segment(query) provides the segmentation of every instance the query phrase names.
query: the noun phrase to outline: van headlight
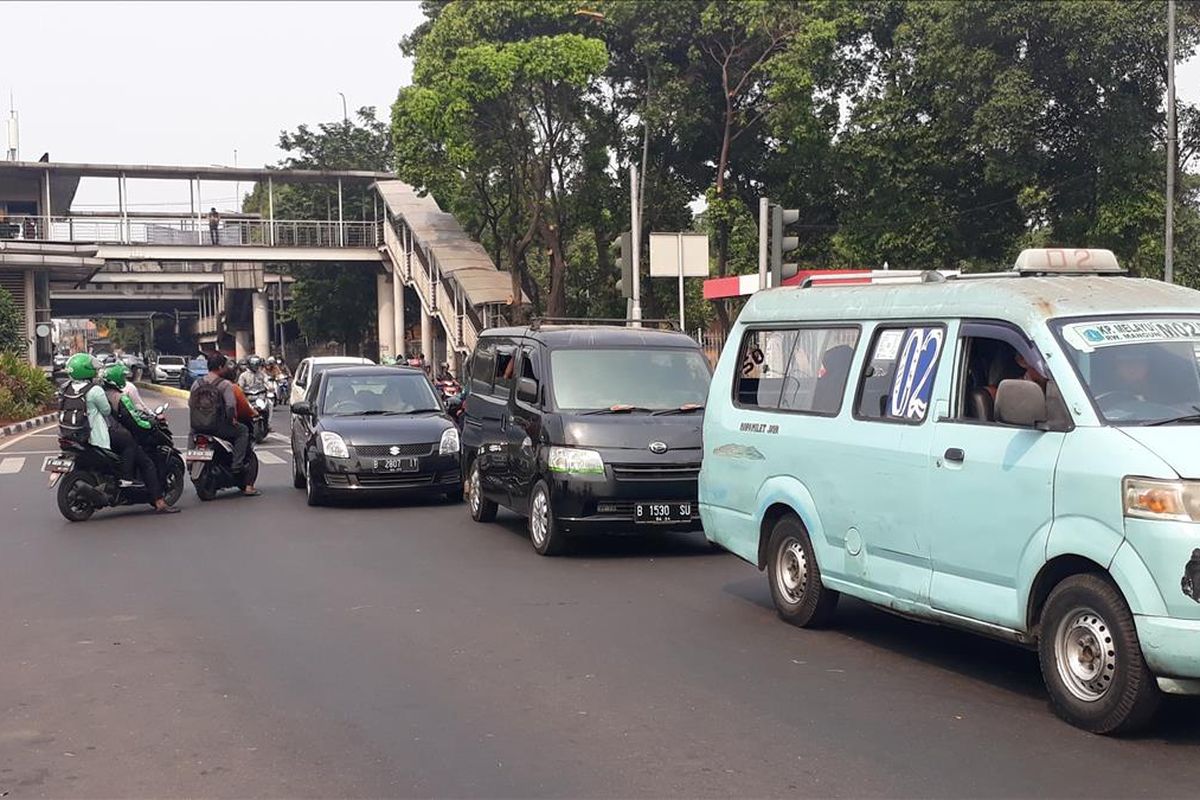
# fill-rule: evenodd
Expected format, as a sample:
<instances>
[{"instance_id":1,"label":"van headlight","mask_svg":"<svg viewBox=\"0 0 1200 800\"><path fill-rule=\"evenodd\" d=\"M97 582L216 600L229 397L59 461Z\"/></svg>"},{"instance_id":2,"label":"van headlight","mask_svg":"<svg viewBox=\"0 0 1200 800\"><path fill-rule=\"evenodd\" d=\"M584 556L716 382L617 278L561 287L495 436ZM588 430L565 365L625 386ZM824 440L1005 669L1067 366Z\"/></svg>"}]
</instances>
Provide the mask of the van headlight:
<instances>
[{"instance_id":1,"label":"van headlight","mask_svg":"<svg viewBox=\"0 0 1200 800\"><path fill-rule=\"evenodd\" d=\"M1126 477L1123 482L1123 504L1125 517L1192 522L1200 521L1200 482L1159 480L1144 478Z\"/></svg>"},{"instance_id":2,"label":"van headlight","mask_svg":"<svg viewBox=\"0 0 1200 800\"><path fill-rule=\"evenodd\" d=\"M339 435L335 433L326 431L320 434L321 451L327 456L337 458L349 458L349 452L346 444L343 438Z\"/></svg>"},{"instance_id":3,"label":"van headlight","mask_svg":"<svg viewBox=\"0 0 1200 800\"><path fill-rule=\"evenodd\" d=\"M442 435L439 446L439 455L447 455L458 454L460 447L460 440L458 430L452 427L445 430Z\"/></svg>"},{"instance_id":4,"label":"van headlight","mask_svg":"<svg viewBox=\"0 0 1200 800\"><path fill-rule=\"evenodd\" d=\"M565 447L550 447L548 457L548 465L551 472L578 474L604 474L604 464L599 453L593 450Z\"/></svg>"}]
</instances>

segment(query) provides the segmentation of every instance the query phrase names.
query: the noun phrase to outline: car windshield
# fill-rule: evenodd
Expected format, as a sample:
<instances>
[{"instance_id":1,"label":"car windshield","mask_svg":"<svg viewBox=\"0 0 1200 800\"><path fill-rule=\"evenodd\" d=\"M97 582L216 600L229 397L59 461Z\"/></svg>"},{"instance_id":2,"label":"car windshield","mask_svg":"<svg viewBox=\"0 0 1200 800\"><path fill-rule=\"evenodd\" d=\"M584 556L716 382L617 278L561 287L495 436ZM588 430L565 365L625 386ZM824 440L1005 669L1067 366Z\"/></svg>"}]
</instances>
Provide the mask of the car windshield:
<instances>
[{"instance_id":1,"label":"car windshield","mask_svg":"<svg viewBox=\"0 0 1200 800\"><path fill-rule=\"evenodd\" d=\"M696 349L567 349L552 351L550 358L555 406L563 410L592 410L630 407L636 410L657 410L677 408L691 404L701 405L705 402L711 375L706 358Z\"/></svg>"},{"instance_id":2,"label":"car windshield","mask_svg":"<svg viewBox=\"0 0 1200 800\"><path fill-rule=\"evenodd\" d=\"M1200 317L1145 318L1139 317L1059 323L1057 332L1095 405L1105 421L1120 425L1172 424L1194 424L1200 420Z\"/></svg>"},{"instance_id":3,"label":"car windshield","mask_svg":"<svg viewBox=\"0 0 1200 800\"><path fill-rule=\"evenodd\" d=\"M207 363L206 359L201 359L194 359L188 363L189 370L196 370L207 371Z\"/></svg>"},{"instance_id":4,"label":"car windshield","mask_svg":"<svg viewBox=\"0 0 1200 800\"><path fill-rule=\"evenodd\" d=\"M168 366L180 366L184 363L182 357L174 356L160 356L157 362L161 365Z\"/></svg>"},{"instance_id":5,"label":"car windshield","mask_svg":"<svg viewBox=\"0 0 1200 800\"><path fill-rule=\"evenodd\" d=\"M422 375L397 373L392 375L331 375L326 378L321 413L337 416L373 415L393 415L440 411L439 403L428 382Z\"/></svg>"}]
</instances>

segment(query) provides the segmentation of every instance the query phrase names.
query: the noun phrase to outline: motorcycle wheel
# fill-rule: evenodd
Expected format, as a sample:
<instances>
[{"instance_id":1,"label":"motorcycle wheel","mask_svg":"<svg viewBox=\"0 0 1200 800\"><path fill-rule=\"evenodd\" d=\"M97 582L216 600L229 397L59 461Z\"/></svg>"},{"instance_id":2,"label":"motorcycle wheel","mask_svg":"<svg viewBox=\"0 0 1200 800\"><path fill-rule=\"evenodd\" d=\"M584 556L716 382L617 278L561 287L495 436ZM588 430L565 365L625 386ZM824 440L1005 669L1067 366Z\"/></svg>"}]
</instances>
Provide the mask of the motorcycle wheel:
<instances>
[{"instance_id":1,"label":"motorcycle wheel","mask_svg":"<svg viewBox=\"0 0 1200 800\"><path fill-rule=\"evenodd\" d=\"M60 481L57 491L57 505L63 517L72 522L82 522L88 520L94 513L96 509L92 502L81 494L79 485L94 486L85 473L77 472L71 472Z\"/></svg>"},{"instance_id":2,"label":"motorcycle wheel","mask_svg":"<svg viewBox=\"0 0 1200 800\"><path fill-rule=\"evenodd\" d=\"M216 496L215 479L213 475L212 470L209 466L205 466L201 471L199 476L193 480L193 484L200 500L205 502L213 500Z\"/></svg>"},{"instance_id":3,"label":"motorcycle wheel","mask_svg":"<svg viewBox=\"0 0 1200 800\"><path fill-rule=\"evenodd\" d=\"M176 454L172 454L168 460L167 473L163 482L164 494L164 501L169 506L174 506L181 498L184 490L185 466L181 458Z\"/></svg>"},{"instance_id":4,"label":"motorcycle wheel","mask_svg":"<svg viewBox=\"0 0 1200 800\"><path fill-rule=\"evenodd\" d=\"M268 427L265 422L261 422L255 425L253 438L255 443L261 444L267 438L268 432Z\"/></svg>"}]
</instances>

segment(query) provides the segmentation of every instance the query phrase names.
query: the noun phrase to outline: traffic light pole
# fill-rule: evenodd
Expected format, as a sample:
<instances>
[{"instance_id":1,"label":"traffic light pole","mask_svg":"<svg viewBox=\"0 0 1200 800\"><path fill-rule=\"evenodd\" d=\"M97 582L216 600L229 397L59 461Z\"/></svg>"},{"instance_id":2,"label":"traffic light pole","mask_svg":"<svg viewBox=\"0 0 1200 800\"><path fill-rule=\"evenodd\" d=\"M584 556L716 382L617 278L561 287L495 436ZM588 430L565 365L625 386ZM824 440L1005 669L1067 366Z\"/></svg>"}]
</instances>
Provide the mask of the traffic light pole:
<instances>
[{"instance_id":1,"label":"traffic light pole","mask_svg":"<svg viewBox=\"0 0 1200 800\"><path fill-rule=\"evenodd\" d=\"M642 318L640 298L640 251L641 231L638 206L638 174L636 165L630 164L630 188L633 274L631 292L632 305L630 317L634 322L636 327L640 327L640 322Z\"/></svg>"},{"instance_id":2,"label":"traffic light pole","mask_svg":"<svg viewBox=\"0 0 1200 800\"><path fill-rule=\"evenodd\" d=\"M770 202L768 197L760 197L759 216L759 289L767 289L768 281L768 243L770 220Z\"/></svg>"}]
</instances>

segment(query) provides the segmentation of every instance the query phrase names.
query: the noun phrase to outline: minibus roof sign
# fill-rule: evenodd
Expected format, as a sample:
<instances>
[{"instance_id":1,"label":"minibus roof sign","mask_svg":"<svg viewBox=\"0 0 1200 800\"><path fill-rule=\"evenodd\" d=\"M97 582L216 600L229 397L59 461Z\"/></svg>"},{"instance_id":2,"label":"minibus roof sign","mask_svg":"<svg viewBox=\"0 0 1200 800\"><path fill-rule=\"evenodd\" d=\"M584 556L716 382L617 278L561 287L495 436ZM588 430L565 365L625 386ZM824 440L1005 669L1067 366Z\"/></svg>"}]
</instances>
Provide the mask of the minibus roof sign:
<instances>
[{"instance_id":1,"label":"minibus roof sign","mask_svg":"<svg viewBox=\"0 0 1200 800\"><path fill-rule=\"evenodd\" d=\"M1015 264L1015 270L1022 274L1117 274L1125 272L1120 266L1115 255L1111 250L1090 248L1031 248L1020 251Z\"/></svg>"}]
</instances>

